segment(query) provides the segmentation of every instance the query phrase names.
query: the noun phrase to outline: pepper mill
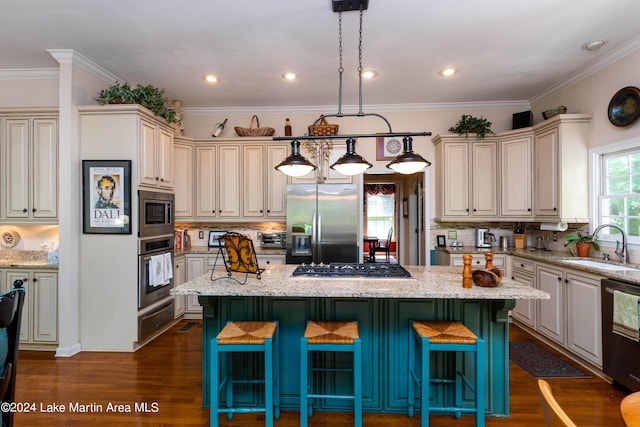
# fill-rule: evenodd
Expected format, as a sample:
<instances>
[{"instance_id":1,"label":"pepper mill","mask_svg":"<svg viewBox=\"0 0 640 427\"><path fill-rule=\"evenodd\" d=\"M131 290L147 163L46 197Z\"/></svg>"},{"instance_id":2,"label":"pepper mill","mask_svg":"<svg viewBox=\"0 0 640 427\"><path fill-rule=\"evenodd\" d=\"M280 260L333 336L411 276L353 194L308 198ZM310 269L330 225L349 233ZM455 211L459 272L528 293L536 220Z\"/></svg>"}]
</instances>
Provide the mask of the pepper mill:
<instances>
[{"instance_id":1,"label":"pepper mill","mask_svg":"<svg viewBox=\"0 0 640 427\"><path fill-rule=\"evenodd\" d=\"M462 276L463 274L463 288L472 288L472 272L471 268L472 258L473 258L471 254L463 254L463 260L464 266Z\"/></svg>"},{"instance_id":2,"label":"pepper mill","mask_svg":"<svg viewBox=\"0 0 640 427\"><path fill-rule=\"evenodd\" d=\"M494 268L493 260L494 254L493 252L485 252L485 258L486 262L485 269L487 270L493 268Z\"/></svg>"}]
</instances>

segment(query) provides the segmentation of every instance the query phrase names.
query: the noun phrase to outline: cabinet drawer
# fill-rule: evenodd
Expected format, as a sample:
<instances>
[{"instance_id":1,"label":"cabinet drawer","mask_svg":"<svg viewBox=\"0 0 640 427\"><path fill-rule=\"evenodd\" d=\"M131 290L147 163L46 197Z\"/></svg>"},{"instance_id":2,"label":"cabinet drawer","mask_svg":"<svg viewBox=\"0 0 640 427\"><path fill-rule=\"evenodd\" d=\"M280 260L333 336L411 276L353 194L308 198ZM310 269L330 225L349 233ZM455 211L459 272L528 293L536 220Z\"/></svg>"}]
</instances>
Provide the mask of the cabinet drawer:
<instances>
[{"instance_id":1,"label":"cabinet drawer","mask_svg":"<svg viewBox=\"0 0 640 427\"><path fill-rule=\"evenodd\" d=\"M531 261L525 259L519 258L515 258L514 256L513 263L513 269L533 274L535 271L535 263Z\"/></svg>"},{"instance_id":2,"label":"cabinet drawer","mask_svg":"<svg viewBox=\"0 0 640 427\"><path fill-rule=\"evenodd\" d=\"M138 320L138 336L139 342L144 341L154 333L169 323L174 319L174 302L173 300L155 310L144 315L139 315Z\"/></svg>"},{"instance_id":3,"label":"cabinet drawer","mask_svg":"<svg viewBox=\"0 0 640 427\"><path fill-rule=\"evenodd\" d=\"M473 254L472 267L484 267L486 263L484 254L481 253L477 254ZM506 255L494 255L493 262L494 266L499 268L504 269L506 265ZM450 260L450 265L455 266L463 266L464 264L463 255L451 255Z\"/></svg>"}]
</instances>

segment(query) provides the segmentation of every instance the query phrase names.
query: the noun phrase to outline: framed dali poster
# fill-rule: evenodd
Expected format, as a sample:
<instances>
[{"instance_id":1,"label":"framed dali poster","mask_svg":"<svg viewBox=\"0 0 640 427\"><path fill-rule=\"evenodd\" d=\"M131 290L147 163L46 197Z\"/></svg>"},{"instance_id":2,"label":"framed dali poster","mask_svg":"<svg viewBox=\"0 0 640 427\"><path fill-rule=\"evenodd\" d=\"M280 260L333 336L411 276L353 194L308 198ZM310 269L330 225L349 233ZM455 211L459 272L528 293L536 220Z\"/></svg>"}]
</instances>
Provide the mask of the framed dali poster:
<instances>
[{"instance_id":1,"label":"framed dali poster","mask_svg":"<svg viewBox=\"0 0 640 427\"><path fill-rule=\"evenodd\" d=\"M83 234L131 234L131 160L82 160L83 197Z\"/></svg>"}]
</instances>

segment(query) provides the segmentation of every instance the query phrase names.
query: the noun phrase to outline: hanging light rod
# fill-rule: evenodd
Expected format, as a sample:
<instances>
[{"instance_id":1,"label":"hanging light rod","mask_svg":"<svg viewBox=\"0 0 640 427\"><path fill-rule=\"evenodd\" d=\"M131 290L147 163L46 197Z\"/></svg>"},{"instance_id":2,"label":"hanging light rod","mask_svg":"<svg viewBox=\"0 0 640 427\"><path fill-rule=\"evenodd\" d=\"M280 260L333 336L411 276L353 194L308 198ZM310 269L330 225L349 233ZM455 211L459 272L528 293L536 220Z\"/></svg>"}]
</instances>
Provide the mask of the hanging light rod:
<instances>
[{"instance_id":1,"label":"hanging light rod","mask_svg":"<svg viewBox=\"0 0 640 427\"><path fill-rule=\"evenodd\" d=\"M349 139L368 138L391 137L420 136L431 136L433 132L401 132L397 133L387 133L365 134L346 134L322 136L288 136L272 137L272 141L282 141L305 140L315 140L338 139Z\"/></svg>"},{"instance_id":2,"label":"hanging light rod","mask_svg":"<svg viewBox=\"0 0 640 427\"><path fill-rule=\"evenodd\" d=\"M368 10L368 0L333 0L332 2L333 8L333 12L349 11L362 10Z\"/></svg>"}]
</instances>

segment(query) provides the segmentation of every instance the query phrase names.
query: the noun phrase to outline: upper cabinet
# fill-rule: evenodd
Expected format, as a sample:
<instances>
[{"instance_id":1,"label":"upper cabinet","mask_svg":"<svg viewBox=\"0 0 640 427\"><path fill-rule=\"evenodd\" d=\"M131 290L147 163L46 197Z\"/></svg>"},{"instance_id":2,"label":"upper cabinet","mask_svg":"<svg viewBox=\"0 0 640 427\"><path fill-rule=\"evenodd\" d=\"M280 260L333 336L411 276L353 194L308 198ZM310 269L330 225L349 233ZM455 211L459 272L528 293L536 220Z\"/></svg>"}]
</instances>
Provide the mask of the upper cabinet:
<instances>
[{"instance_id":1,"label":"upper cabinet","mask_svg":"<svg viewBox=\"0 0 640 427\"><path fill-rule=\"evenodd\" d=\"M437 135L433 140L435 147L435 157L439 170L436 176L436 220L447 221L470 221L493 219L498 215L498 198L499 194L498 175L498 140L493 138L477 139L472 137L468 138L452 135Z\"/></svg>"},{"instance_id":2,"label":"upper cabinet","mask_svg":"<svg viewBox=\"0 0 640 427\"><path fill-rule=\"evenodd\" d=\"M58 207L58 121L56 112L37 112L31 113L0 113L1 132L0 137L0 156L2 167L1 183L2 195L0 199L2 220L14 223L26 222L57 223Z\"/></svg>"},{"instance_id":3,"label":"upper cabinet","mask_svg":"<svg viewBox=\"0 0 640 427\"><path fill-rule=\"evenodd\" d=\"M174 131L167 126L141 118L140 123L139 156L140 166L138 170L139 174L139 185L148 187L167 189L173 189L173 157Z\"/></svg>"},{"instance_id":4,"label":"upper cabinet","mask_svg":"<svg viewBox=\"0 0 640 427\"><path fill-rule=\"evenodd\" d=\"M431 139L435 145L435 204L435 221L542 221L588 222L588 127L592 116L577 114L565 114L556 116L532 127L505 132L480 139L471 134L468 138L455 135L439 135Z\"/></svg>"},{"instance_id":5,"label":"upper cabinet","mask_svg":"<svg viewBox=\"0 0 640 427\"><path fill-rule=\"evenodd\" d=\"M182 137L175 145L176 173L175 183L176 201L176 218L183 221L196 220L200 221L227 220L255 221L262 220L282 220L286 218L286 194L287 176L274 169L288 154L288 144L275 142L264 138L234 138L188 141ZM180 176L184 171L195 170L194 178Z\"/></svg>"},{"instance_id":6,"label":"upper cabinet","mask_svg":"<svg viewBox=\"0 0 640 427\"><path fill-rule=\"evenodd\" d=\"M534 205L536 220L547 221L589 222L588 202L589 198L588 187L588 132L591 116L579 114L567 114L556 116L534 127L535 136L534 153Z\"/></svg>"}]
</instances>

